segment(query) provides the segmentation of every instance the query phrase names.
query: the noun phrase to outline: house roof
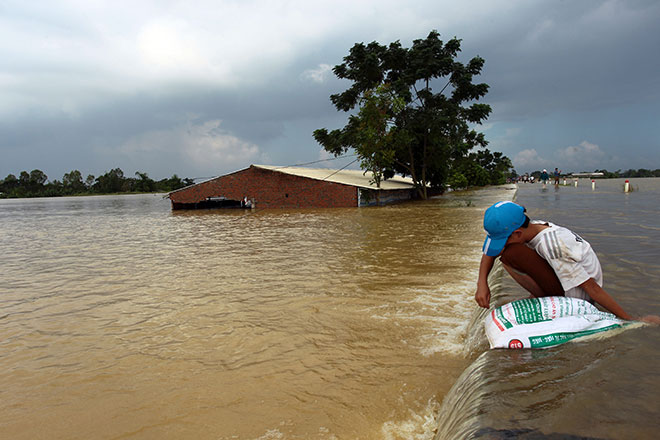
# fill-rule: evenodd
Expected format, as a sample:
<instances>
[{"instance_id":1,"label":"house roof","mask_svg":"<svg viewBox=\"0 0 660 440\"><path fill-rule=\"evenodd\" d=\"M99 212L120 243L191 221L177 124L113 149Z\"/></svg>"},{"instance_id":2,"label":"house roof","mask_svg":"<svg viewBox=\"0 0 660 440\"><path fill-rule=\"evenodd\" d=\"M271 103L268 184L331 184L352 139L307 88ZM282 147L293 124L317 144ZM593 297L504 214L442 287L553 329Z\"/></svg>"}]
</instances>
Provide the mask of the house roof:
<instances>
[{"instance_id":1,"label":"house roof","mask_svg":"<svg viewBox=\"0 0 660 440\"><path fill-rule=\"evenodd\" d=\"M353 186L368 189L394 190L401 189L411 189L415 187L412 179L407 177L395 176L389 179L380 181L380 188L369 181L373 179L373 175L370 171L354 170L337 170L321 168L307 168L283 166L257 165L252 165L255 167L297 176Z\"/></svg>"},{"instance_id":2,"label":"house roof","mask_svg":"<svg viewBox=\"0 0 660 440\"><path fill-rule=\"evenodd\" d=\"M353 186L366 189L385 190L414 189L414 183L412 179L408 177L403 177L396 175L389 179L380 181L380 188L371 182L373 173L360 170L341 170L321 168L304 168L292 166L282 166L260 165L253 165L254 167L277 172L318 180ZM217 176L186 187L171 191L168 195L217 179L224 176Z\"/></svg>"}]
</instances>

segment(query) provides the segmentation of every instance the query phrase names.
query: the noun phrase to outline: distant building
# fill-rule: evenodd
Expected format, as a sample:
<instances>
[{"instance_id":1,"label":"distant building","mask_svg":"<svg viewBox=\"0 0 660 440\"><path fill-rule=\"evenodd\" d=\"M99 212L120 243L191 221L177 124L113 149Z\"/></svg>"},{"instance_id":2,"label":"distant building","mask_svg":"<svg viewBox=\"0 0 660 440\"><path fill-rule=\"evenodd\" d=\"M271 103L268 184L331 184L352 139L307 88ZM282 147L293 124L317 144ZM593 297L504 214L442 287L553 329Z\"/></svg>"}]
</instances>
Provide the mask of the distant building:
<instances>
[{"instance_id":1,"label":"distant building","mask_svg":"<svg viewBox=\"0 0 660 440\"><path fill-rule=\"evenodd\" d=\"M380 189L370 182L373 174L357 170L340 170L252 165L245 169L174 191L168 194L172 204L172 209L227 208L255 207L260 208L306 208L357 207L387 204L415 198L416 192L412 179L397 176L380 182Z\"/></svg>"},{"instance_id":2,"label":"distant building","mask_svg":"<svg viewBox=\"0 0 660 440\"><path fill-rule=\"evenodd\" d=\"M602 172L595 172L591 173L585 172L581 172L583 173L572 173L569 177L576 178L591 178L604 177L604 173Z\"/></svg>"}]
</instances>

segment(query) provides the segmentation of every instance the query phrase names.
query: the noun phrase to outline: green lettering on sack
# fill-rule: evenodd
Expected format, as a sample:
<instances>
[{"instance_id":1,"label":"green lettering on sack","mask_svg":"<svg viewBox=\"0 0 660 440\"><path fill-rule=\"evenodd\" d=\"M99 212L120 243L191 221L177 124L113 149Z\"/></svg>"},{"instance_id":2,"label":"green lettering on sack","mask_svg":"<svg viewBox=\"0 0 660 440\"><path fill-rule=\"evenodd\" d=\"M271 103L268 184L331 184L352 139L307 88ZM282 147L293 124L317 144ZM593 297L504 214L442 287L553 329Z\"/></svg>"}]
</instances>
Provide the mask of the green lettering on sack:
<instances>
[{"instance_id":1,"label":"green lettering on sack","mask_svg":"<svg viewBox=\"0 0 660 440\"><path fill-rule=\"evenodd\" d=\"M531 348L544 348L558 345L573 339L613 329L622 327L622 324L612 324L612 325L596 329L575 332L555 333L539 336L531 336L529 337Z\"/></svg>"},{"instance_id":2,"label":"green lettering on sack","mask_svg":"<svg viewBox=\"0 0 660 440\"><path fill-rule=\"evenodd\" d=\"M496 318L503 324L506 329L509 329L513 327L513 325L510 321L505 318L501 307L496 309Z\"/></svg>"},{"instance_id":3,"label":"green lettering on sack","mask_svg":"<svg viewBox=\"0 0 660 440\"><path fill-rule=\"evenodd\" d=\"M520 324L527 324L545 321L538 299L523 299L511 303L514 311L516 321Z\"/></svg>"}]
</instances>

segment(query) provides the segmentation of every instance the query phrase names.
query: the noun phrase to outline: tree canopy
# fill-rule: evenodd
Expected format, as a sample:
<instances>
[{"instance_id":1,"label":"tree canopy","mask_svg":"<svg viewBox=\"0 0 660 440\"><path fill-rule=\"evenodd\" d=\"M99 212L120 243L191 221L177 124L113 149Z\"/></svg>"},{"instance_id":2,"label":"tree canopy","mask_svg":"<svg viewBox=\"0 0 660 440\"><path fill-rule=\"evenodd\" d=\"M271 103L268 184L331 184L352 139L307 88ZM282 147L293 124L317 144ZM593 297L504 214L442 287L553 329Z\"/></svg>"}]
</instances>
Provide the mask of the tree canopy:
<instances>
[{"instance_id":1,"label":"tree canopy","mask_svg":"<svg viewBox=\"0 0 660 440\"><path fill-rule=\"evenodd\" d=\"M327 151L337 156L344 154L351 148L356 152L363 169L373 172L375 184L398 173L412 177L421 198L428 198L428 187L443 188L453 175L454 184L463 180L472 185L477 185L461 173L467 168L468 154L473 148L487 146L485 136L470 127L484 122L492 110L489 105L478 102L487 93L489 86L484 83L473 83L474 77L480 74L485 61L477 55L464 65L456 59L460 51L460 40L455 38L443 43L438 32L433 31L424 39L415 40L410 48L404 48L398 40L387 47L376 42L355 44L341 63L332 70L338 78L352 81L352 85L344 92L331 95L330 100L339 111L351 112L345 128L329 131L325 128L314 130L314 137ZM488 176L487 183L495 183L501 176L491 177L512 165L506 156L496 153L490 157L496 162L489 170L476 163ZM437 86L439 91L432 90Z\"/></svg>"}]
</instances>

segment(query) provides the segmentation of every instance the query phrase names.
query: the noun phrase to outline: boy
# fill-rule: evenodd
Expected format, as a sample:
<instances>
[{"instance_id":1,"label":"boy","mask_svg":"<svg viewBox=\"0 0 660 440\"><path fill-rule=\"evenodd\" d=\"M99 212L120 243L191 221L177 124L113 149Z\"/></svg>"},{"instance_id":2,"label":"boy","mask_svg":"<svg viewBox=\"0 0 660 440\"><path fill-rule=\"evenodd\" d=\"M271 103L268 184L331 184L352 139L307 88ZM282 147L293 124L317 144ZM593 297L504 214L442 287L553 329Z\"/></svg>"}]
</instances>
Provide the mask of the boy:
<instances>
[{"instance_id":1,"label":"boy","mask_svg":"<svg viewBox=\"0 0 660 440\"><path fill-rule=\"evenodd\" d=\"M557 167L556 167L553 173L554 181L555 186L559 185L559 180L561 172Z\"/></svg>"},{"instance_id":2,"label":"boy","mask_svg":"<svg viewBox=\"0 0 660 440\"><path fill-rule=\"evenodd\" d=\"M595 253L588 242L568 229L544 221L530 221L525 214L525 208L512 202L504 201L496 203L487 210L484 216L484 227L488 235L484 243L475 299L481 307L488 308L490 303L490 290L487 279L496 257L500 256L503 266L518 283L535 297L548 296L561 296L574 297L597 303L621 319L630 320L634 319L602 288L603 281L601 266ZM660 323L660 316L647 316L639 319L651 323Z\"/></svg>"}]
</instances>

